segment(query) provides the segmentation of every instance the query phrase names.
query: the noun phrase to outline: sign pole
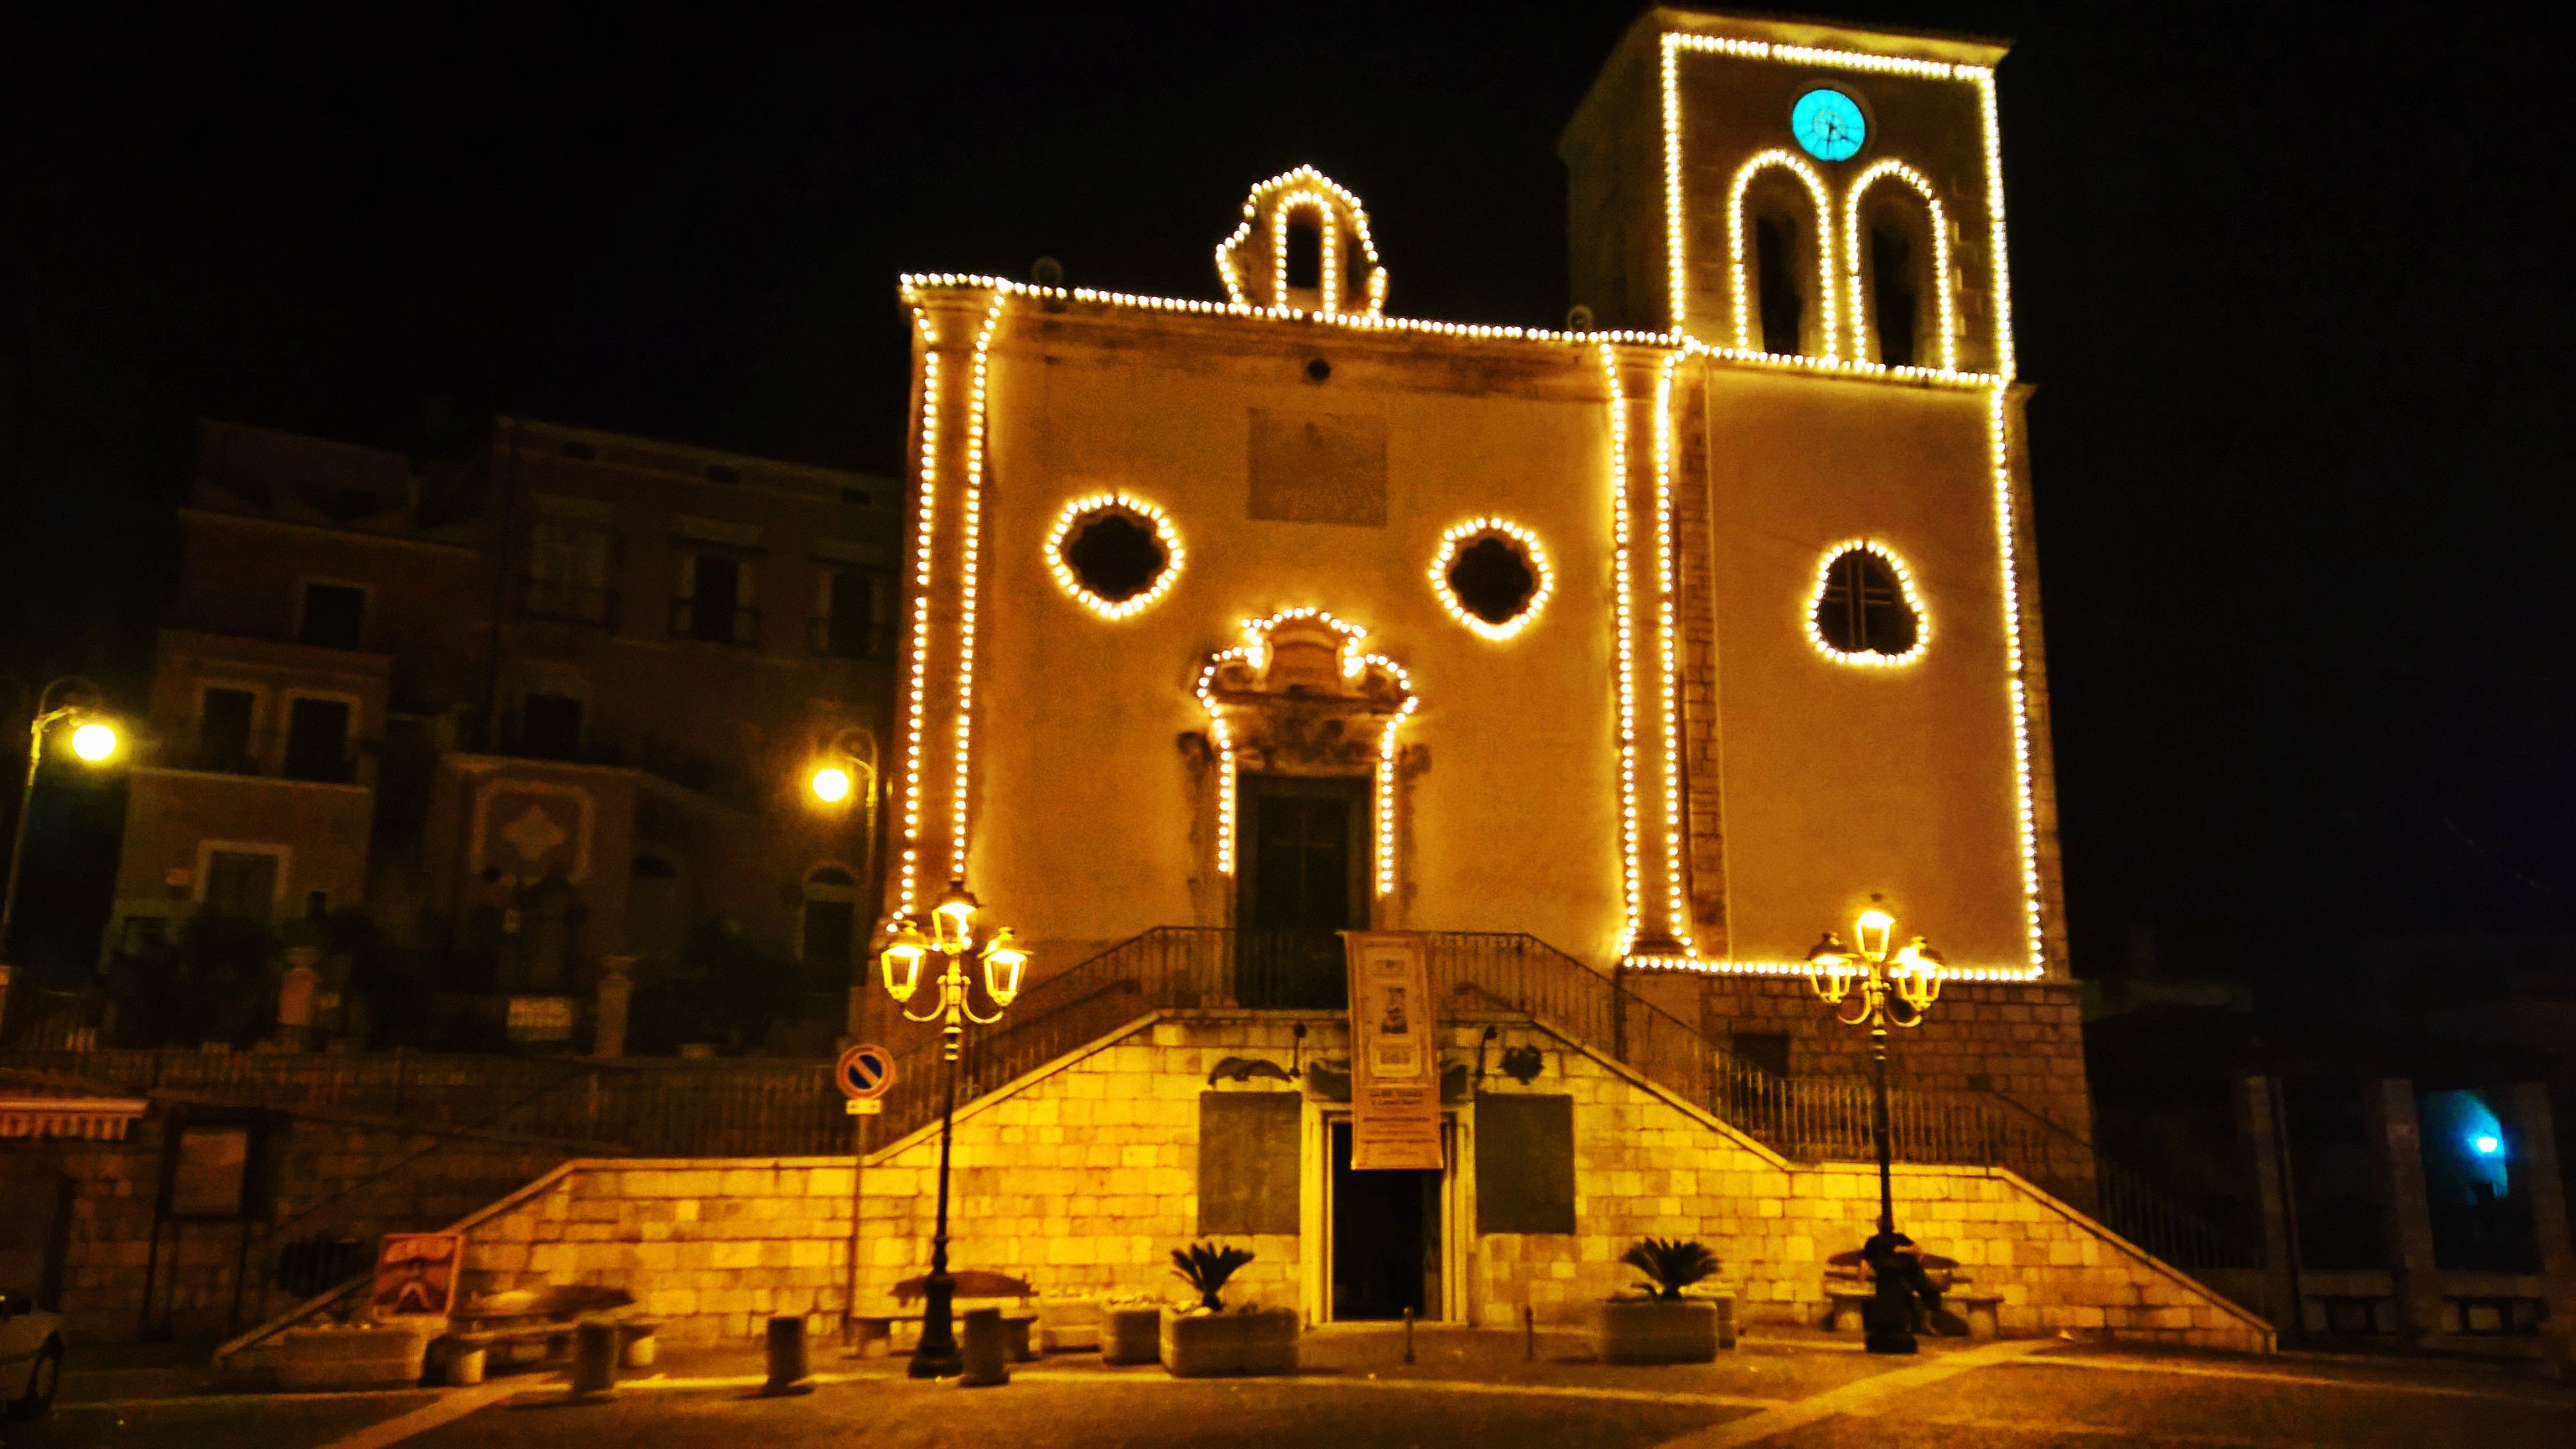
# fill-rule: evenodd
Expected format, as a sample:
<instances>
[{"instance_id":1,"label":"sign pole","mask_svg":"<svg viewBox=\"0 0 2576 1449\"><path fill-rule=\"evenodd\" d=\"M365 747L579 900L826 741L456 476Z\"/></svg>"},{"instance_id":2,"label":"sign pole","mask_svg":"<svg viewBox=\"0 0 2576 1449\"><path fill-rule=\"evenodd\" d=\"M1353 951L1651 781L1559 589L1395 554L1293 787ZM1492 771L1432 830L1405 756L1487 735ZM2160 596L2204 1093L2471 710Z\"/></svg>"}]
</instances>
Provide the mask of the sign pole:
<instances>
[{"instance_id":1,"label":"sign pole","mask_svg":"<svg viewBox=\"0 0 2576 1449\"><path fill-rule=\"evenodd\" d=\"M864 1206L863 1177L868 1144L868 1126L871 1114L853 1111L854 1145L848 1282L843 1319L843 1337L849 1353L856 1357L865 1347L856 1339L855 1316L863 1275L862 1230Z\"/></svg>"},{"instance_id":2,"label":"sign pole","mask_svg":"<svg viewBox=\"0 0 2576 1449\"><path fill-rule=\"evenodd\" d=\"M845 1106L853 1121L853 1161L848 1273L842 1331L848 1354L854 1358L865 1350L857 1335L857 1306L863 1282L863 1258L864 1170L869 1141L868 1120L884 1111L884 1095L894 1083L894 1055L879 1045L854 1045L844 1051L833 1067L833 1082L846 1098Z\"/></svg>"}]
</instances>

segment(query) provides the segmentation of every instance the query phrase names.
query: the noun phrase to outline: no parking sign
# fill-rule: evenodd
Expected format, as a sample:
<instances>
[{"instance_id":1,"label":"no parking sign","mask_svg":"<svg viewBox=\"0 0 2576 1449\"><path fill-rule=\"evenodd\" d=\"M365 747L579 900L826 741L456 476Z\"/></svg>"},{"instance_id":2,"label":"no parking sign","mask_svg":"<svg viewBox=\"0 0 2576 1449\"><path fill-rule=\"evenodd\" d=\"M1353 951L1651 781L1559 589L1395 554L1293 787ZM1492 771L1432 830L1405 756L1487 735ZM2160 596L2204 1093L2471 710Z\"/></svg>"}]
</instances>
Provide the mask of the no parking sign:
<instances>
[{"instance_id":1,"label":"no parking sign","mask_svg":"<svg viewBox=\"0 0 2576 1449\"><path fill-rule=\"evenodd\" d=\"M839 1056L833 1070L833 1081L848 1100L851 1115L872 1115L882 1110L881 1099L894 1082L894 1058L890 1051L877 1045L853 1045Z\"/></svg>"}]
</instances>

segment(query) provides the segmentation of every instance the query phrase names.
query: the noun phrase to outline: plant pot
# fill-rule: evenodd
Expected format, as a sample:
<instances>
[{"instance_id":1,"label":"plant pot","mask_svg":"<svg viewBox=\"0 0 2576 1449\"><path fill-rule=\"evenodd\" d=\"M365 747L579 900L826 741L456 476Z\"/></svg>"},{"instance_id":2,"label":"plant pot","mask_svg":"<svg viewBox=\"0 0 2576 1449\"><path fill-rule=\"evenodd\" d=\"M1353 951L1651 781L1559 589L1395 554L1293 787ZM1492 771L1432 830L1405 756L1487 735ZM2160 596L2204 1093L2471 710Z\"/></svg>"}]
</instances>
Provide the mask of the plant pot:
<instances>
[{"instance_id":1,"label":"plant pot","mask_svg":"<svg viewBox=\"0 0 2576 1449\"><path fill-rule=\"evenodd\" d=\"M1597 1357L1604 1363L1621 1364L1701 1363L1714 1361L1719 1347L1720 1312L1717 1304L1703 1300L1639 1299L1612 1299L1600 1305L1595 1344Z\"/></svg>"},{"instance_id":2,"label":"plant pot","mask_svg":"<svg viewBox=\"0 0 2576 1449\"><path fill-rule=\"evenodd\" d=\"M1180 1378L1294 1373L1298 1366L1299 1317L1293 1310L1285 1309L1189 1314L1166 1310L1160 1321L1160 1359L1169 1374Z\"/></svg>"},{"instance_id":3,"label":"plant pot","mask_svg":"<svg viewBox=\"0 0 2576 1449\"><path fill-rule=\"evenodd\" d=\"M429 1342L446 1328L444 1320L428 1319L389 1324L289 1329L281 1334L273 1366L277 1387L287 1391L318 1391L407 1386L419 1383Z\"/></svg>"},{"instance_id":4,"label":"plant pot","mask_svg":"<svg viewBox=\"0 0 2576 1449\"><path fill-rule=\"evenodd\" d=\"M1163 1311L1159 1306L1111 1307L1102 1312L1099 1345L1103 1364L1136 1365L1157 1363L1160 1359L1160 1325Z\"/></svg>"}]
</instances>

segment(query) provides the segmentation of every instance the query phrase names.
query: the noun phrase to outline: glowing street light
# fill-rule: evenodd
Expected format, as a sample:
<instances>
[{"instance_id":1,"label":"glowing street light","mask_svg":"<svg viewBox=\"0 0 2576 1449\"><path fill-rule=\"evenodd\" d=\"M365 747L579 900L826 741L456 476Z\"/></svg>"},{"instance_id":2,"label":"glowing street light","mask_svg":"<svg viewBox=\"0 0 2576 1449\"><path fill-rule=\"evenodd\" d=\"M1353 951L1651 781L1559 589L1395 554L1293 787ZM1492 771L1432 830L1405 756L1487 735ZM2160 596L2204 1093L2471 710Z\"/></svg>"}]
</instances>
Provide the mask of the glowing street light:
<instances>
[{"instance_id":1,"label":"glowing street light","mask_svg":"<svg viewBox=\"0 0 2576 1449\"><path fill-rule=\"evenodd\" d=\"M31 723L26 771L5 884L0 884L0 1007L4 1007L9 976L7 949L19 892L18 885L26 849L28 820L35 786L50 734L68 724L72 754L86 765L106 765L120 752L123 737L112 717L88 705L85 696L96 693L94 684L74 676L53 680L38 693ZM60 704L52 704L56 691L68 685L85 687Z\"/></svg>"},{"instance_id":2,"label":"glowing street light","mask_svg":"<svg viewBox=\"0 0 2576 1449\"><path fill-rule=\"evenodd\" d=\"M1007 927L984 932L979 901L955 880L930 913L928 932L917 918L900 919L879 956L886 989L899 1006L909 1002L921 988L924 963L934 952L944 960L934 984L939 997L921 1013L903 1012L908 1021L943 1023L945 1066L936 1213L931 1271L924 1281L923 1328L907 1372L913 1378L935 1378L957 1374L963 1366L952 1323L954 1280L948 1271L948 1221L952 1127L957 1062L965 1024L995 1025L1019 993L1028 956ZM990 1016L976 1012L969 999L973 980L964 962L970 954L979 959L983 988L995 1007Z\"/></svg>"},{"instance_id":3,"label":"glowing street light","mask_svg":"<svg viewBox=\"0 0 2576 1449\"><path fill-rule=\"evenodd\" d=\"M825 764L815 767L809 775L808 786L813 797L822 804L837 805L846 802L852 793L854 783L850 770L838 764Z\"/></svg>"},{"instance_id":4,"label":"glowing street light","mask_svg":"<svg viewBox=\"0 0 2576 1449\"><path fill-rule=\"evenodd\" d=\"M1872 1131L1879 1172L1880 1202L1876 1242L1895 1237L1892 1197L1892 1155L1887 1070L1887 1023L1906 1028L1918 1027L1940 994L1943 957L1919 937L1891 953L1895 921L1874 902L1857 916L1852 947L1829 931L1807 957L1810 984L1843 1024L1870 1028L1873 1077ZM1879 1353L1913 1353L1917 1347L1904 1305L1911 1291L1893 1278L1894 1244L1888 1243L1872 1266L1879 1289L1872 1313L1865 1314L1867 1350ZM1846 1016L1838 1009L1849 998L1857 1011Z\"/></svg>"}]
</instances>

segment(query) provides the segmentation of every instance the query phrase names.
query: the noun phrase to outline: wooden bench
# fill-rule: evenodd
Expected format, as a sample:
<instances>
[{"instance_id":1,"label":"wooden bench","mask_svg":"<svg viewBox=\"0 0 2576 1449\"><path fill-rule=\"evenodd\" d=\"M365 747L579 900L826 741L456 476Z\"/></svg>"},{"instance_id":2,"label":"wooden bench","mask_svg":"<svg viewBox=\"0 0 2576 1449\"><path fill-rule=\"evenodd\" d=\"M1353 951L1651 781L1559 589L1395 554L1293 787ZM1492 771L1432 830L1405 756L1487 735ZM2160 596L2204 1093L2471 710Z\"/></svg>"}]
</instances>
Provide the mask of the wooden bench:
<instances>
[{"instance_id":1,"label":"wooden bench","mask_svg":"<svg viewBox=\"0 0 2576 1449\"><path fill-rule=\"evenodd\" d=\"M488 1372L492 1350L502 1350L505 1364L518 1358L517 1350L536 1346L538 1362L552 1362L567 1359L573 1334L584 1321L608 1321L617 1328L619 1365L624 1368L650 1367L655 1361L659 1320L642 1315L626 1290L585 1285L554 1285L544 1288L489 1295L464 1305L451 1314L449 1330L431 1343L428 1356L434 1375L453 1387L480 1383Z\"/></svg>"},{"instance_id":2,"label":"wooden bench","mask_svg":"<svg viewBox=\"0 0 2576 1449\"><path fill-rule=\"evenodd\" d=\"M1958 1261L1926 1252L1920 1256L1928 1280L1940 1293L1944 1314L1956 1314L1964 1323L1965 1336L1987 1340L1998 1336L2001 1294L1975 1291ZM1829 1256L1823 1273L1827 1309L1823 1326L1828 1332L1858 1331L1864 1326L1863 1309L1875 1296L1874 1276L1856 1249ZM1931 1328L1938 1332L1957 1332L1935 1321Z\"/></svg>"},{"instance_id":3,"label":"wooden bench","mask_svg":"<svg viewBox=\"0 0 2576 1449\"><path fill-rule=\"evenodd\" d=\"M918 1309L891 1312L850 1314L853 1355L863 1357L893 1350L896 1327L910 1324L916 1339L924 1316ZM1038 1311L1002 1302L983 1302L960 1299L953 1304L952 1321L962 1332L962 1314L970 1307L1000 1307L1010 1356L1013 1362L1034 1362L1038 1357L1031 1332L1039 1319Z\"/></svg>"}]
</instances>

